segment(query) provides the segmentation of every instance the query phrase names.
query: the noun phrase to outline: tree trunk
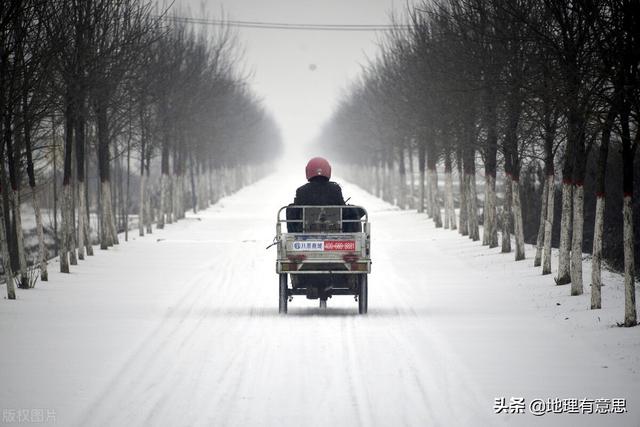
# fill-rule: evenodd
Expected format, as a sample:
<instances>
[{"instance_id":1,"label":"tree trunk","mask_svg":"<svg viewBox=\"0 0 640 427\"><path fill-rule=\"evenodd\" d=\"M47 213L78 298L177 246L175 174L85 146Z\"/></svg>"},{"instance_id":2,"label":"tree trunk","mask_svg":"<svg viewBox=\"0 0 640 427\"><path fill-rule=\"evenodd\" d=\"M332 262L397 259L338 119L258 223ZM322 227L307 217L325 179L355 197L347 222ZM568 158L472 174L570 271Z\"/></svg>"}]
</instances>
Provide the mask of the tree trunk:
<instances>
[{"instance_id":1,"label":"tree trunk","mask_svg":"<svg viewBox=\"0 0 640 427\"><path fill-rule=\"evenodd\" d=\"M43 223L42 218L41 211L35 189L32 189L32 200L36 221L37 237L38 235L39 253L40 277L41 281L48 281L48 277L47 264L48 255L46 247L44 240Z\"/></svg>"},{"instance_id":2,"label":"tree trunk","mask_svg":"<svg viewBox=\"0 0 640 427\"><path fill-rule=\"evenodd\" d=\"M571 253L571 295L579 295L583 294L582 267L582 243L584 219L584 188L582 184L576 183L573 189L573 231Z\"/></svg>"},{"instance_id":3,"label":"tree trunk","mask_svg":"<svg viewBox=\"0 0 640 427\"><path fill-rule=\"evenodd\" d=\"M68 245L70 249L69 256L69 263L72 265L77 265L78 261L77 252L77 237L76 218L75 209L76 209L77 175L73 161L71 166L72 172L72 183L70 187L69 212L69 222L70 226L69 241ZM74 157L75 149L72 144L71 152Z\"/></svg>"},{"instance_id":4,"label":"tree trunk","mask_svg":"<svg viewBox=\"0 0 640 427\"><path fill-rule=\"evenodd\" d=\"M57 166L57 145L55 139L55 121L53 115L51 119L52 125L52 147L53 153L52 157L53 179L53 209L54 237L53 235L54 243L54 255L57 256L59 252L58 223L58 190L57 183L58 185Z\"/></svg>"},{"instance_id":5,"label":"tree trunk","mask_svg":"<svg viewBox=\"0 0 640 427\"><path fill-rule=\"evenodd\" d=\"M623 235L625 302L625 311L624 326L629 327L637 325L636 296L634 252L633 196L634 184L634 161L637 148L640 143L640 131L636 129L635 141L632 144L629 123L629 108L626 102L622 106L620 117L622 146L623 172Z\"/></svg>"},{"instance_id":6,"label":"tree trunk","mask_svg":"<svg viewBox=\"0 0 640 427\"><path fill-rule=\"evenodd\" d=\"M522 212L520 198L519 180L515 175L512 182L512 189L513 205L512 205L514 225L514 232L516 248L515 253L515 260L518 261L525 259L525 253L523 229L523 225Z\"/></svg>"},{"instance_id":7,"label":"tree trunk","mask_svg":"<svg viewBox=\"0 0 640 427\"><path fill-rule=\"evenodd\" d=\"M87 203L87 186L85 180L78 183L79 191L78 221L78 230L79 240L78 244L79 248L84 247L86 249L87 255L92 256L93 252L90 230L89 219L89 213Z\"/></svg>"},{"instance_id":8,"label":"tree trunk","mask_svg":"<svg viewBox=\"0 0 640 427\"><path fill-rule=\"evenodd\" d=\"M160 201L159 214L156 227L159 229L163 229L165 224L165 213L167 201L167 187L168 175L165 173L161 173L160 180Z\"/></svg>"},{"instance_id":9,"label":"tree trunk","mask_svg":"<svg viewBox=\"0 0 640 427\"><path fill-rule=\"evenodd\" d=\"M194 162L193 157L191 154L189 158L190 162L189 172L190 174L191 196L192 207L194 215L197 212L198 206L198 200L196 184L194 173Z\"/></svg>"},{"instance_id":10,"label":"tree trunk","mask_svg":"<svg viewBox=\"0 0 640 427\"><path fill-rule=\"evenodd\" d=\"M419 201L417 209L418 213L423 213L425 208L425 171L426 151L424 143L420 143L418 146L418 165L420 177L419 188Z\"/></svg>"},{"instance_id":11,"label":"tree trunk","mask_svg":"<svg viewBox=\"0 0 640 427\"><path fill-rule=\"evenodd\" d=\"M19 287L24 288L30 288L27 271L28 267L24 243L24 236L22 224L21 209L21 195L19 190L14 192L13 197L13 206L14 210L13 214L13 218L16 230L18 252L20 269L20 280Z\"/></svg>"},{"instance_id":12,"label":"tree trunk","mask_svg":"<svg viewBox=\"0 0 640 427\"><path fill-rule=\"evenodd\" d=\"M455 207L453 195L453 188L452 169L450 153L446 152L445 155L445 228L449 228L454 231L457 227L457 224L455 211Z\"/></svg>"},{"instance_id":13,"label":"tree trunk","mask_svg":"<svg viewBox=\"0 0 640 427\"><path fill-rule=\"evenodd\" d=\"M571 282L570 263L571 236L572 218L572 193L573 188L570 179L563 179L562 194L562 208L560 234L559 257L558 275L555 280L557 285L563 285Z\"/></svg>"},{"instance_id":14,"label":"tree trunk","mask_svg":"<svg viewBox=\"0 0 640 427\"><path fill-rule=\"evenodd\" d=\"M415 193L414 170L414 164L413 147L411 142L408 147L408 152L409 174L409 188L408 205L409 209L415 209Z\"/></svg>"},{"instance_id":15,"label":"tree trunk","mask_svg":"<svg viewBox=\"0 0 640 427\"><path fill-rule=\"evenodd\" d=\"M572 247L571 234L573 215L572 210L574 207L572 203L573 196L574 170L574 160L579 131L579 114L575 105L570 105L567 112L567 140L565 158L562 173L563 177L562 200L561 232L560 239L558 275L555 280L557 285L563 285L572 282L571 271L571 256L570 252ZM575 85L575 81L570 83Z\"/></svg>"},{"instance_id":16,"label":"tree trunk","mask_svg":"<svg viewBox=\"0 0 640 427\"><path fill-rule=\"evenodd\" d=\"M25 92L23 99L23 120L24 136L26 152L28 180L32 197L32 204L36 220L36 229L38 241L38 253L39 257L40 277L42 281L48 281L47 262L47 253L44 238L43 226L41 212L37 196L36 188L35 173L33 161L31 141L31 127L28 114L26 114L27 108L27 97Z\"/></svg>"},{"instance_id":17,"label":"tree trunk","mask_svg":"<svg viewBox=\"0 0 640 427\"><path fill-rule=\"evenodd\" d=\"M151 150L147 150L145 164L144 163L145 183L145 203L146 207L145 211L146 231L148 234L152 234L153 231L152 224L154 220L153 213L153 206L151 200L151 193L152 193L149 189L150 165L151 157Z\"/></svg>"},{"instance_id":18,"label":"tree trunk","mask_svg":"<svg viewBox=\"0 0 640 427\"><path fill-rule=\"evenodd\" d=\"M548 198L547 203L547 211L545 221L544 240L543 263L543 269L542 274L545 275L551 274L551 248L552 234L554 219L555 191L555 178L552 170L552 174L547 174L547 179L546 184L548 188L547 193Z\"/></svg>"},{"instance_id":19,"label":"tree trunk","mask_svg":"<svg viewBox=\"0 0 640 427\"><path fill-rule=\"evenodd\" d=\"M591 295L591 309L601 309L601 285L602 244L604 227L604 223L606 176L609 143L614 119L616 114L614 108L611 106L603 127L598 162L596 180L596 209L594 225L594 232L592 252Z\"/></svg>"},{"instance_id":20,"label":"tree trunk","mask_svg":"<svg viewBox=\"0 0 640 427\"><path fill-rule=\"evenodd\" d=\"M63 183L62 193L62 205L61 209L62 213L62 225L60 241L60 273L69 273L69 254L72 249L69 244L70 243L69 235L71 231L70 209L72 195L71 194L72 189L70 183Z\"/></svg>"},{"instance_id":21,"label":"tree trunk","mask_svg":"<svg viewBox=\"0 0 640 427\"><path fill-rule=\"evenodd\" d=\"M460 204L459 223L459 233L464 236L468 235L468 210L467 203L465 177L462 166L462 160L459 155L458 160L459 191Z\"/></svg>"},{"instance_id":22,"label":"tree trunk","mask_svg":"<svg viewBox=\"0 0 640 427\"><path fill-rule=\"evenodd\" d=\"M128 241L129 221L129 211L130 189L130 164L131 136L131 132L127 141L127 156L126 160L127 164L126 171L126 188L124 196L123 208L124 214L125 236L125 241Z\"/></svg>"},{"instance_id":23,"label":"tree trunk","mask_svg":"<svg viewBox=\"0 0 640 427\"><path fill-rule=\"evenodd\" d=\"M592 278L591 301L591 309L601 309L601 273L602 251L602 242L604 222L605 198L597 194L596 205L596 210L594 228L594 234L592 260Z\"/></svg>"},{"instance_id":24,"label":"tree trunk","mask_svg":"<svg viewBox=\"0 0 640 427\"><path fill-rule=\"evenodd\" d=\"M100 181L101 205L101 213L102 225L100 235L100 249L105 250L118 243L115 225L114 208L112 201L110 161L109 138L107 108L105 104L105 99L100 98L96 109L98 140L98 165Z\"/></svg>"},{"instance_id":25,"label":"tree trunk","mask_svg":"<svg viewBox=\"0 0 640 427\"><path fill-rule=\"evenodd\" d=\"M493 85L487 85L485 96L485 116L487 132L487 136L485 144L485 196L483 214L483 245L488 245L490 249L498 246L497 224L496 187L497 160L498 138L498 131L497 100Z\"/></svg>"},{"instance_id":26,"label":"tree trunk","mask_svg":"<svg viewBox=\"0 0 640 427\"><path fill-rule=\"evenodd\" d=\"M624 257L624 276L625 292L625 314L624 325L628 327L637 325L637 317L635 295L635 277L634 254L634 238L633 215L633 199L632 194L625 193L623 201L623 235Z\"/></svg>"},{"instance_id":27,"label":"tree trunk","mask_svg":"<svg viewBox=\"0 0 640 427\"><path fill-rule=\"evenodd\" d=\"M431 215L434 221L436 228L441 228L443 224L442 223L441 209L439 203L438 197L437 182L437 170L435 165L431 163L430 159L428 170L430 189L430 194L431 198L430 202L431 208Z\"/></svg>"},{"instance_id":28,"label":"tree trunk","mask_svg":"<svg viewBox=\"0 0 640 427\"><path fill-rule=\"evenodd\" d=\"M507 253L511 252L511 236L510 232L511 228L511 220L512 214L511 210L512 198L512 180L510 175L506 173L504 180L505 191L504 202L502 217L502 244L501 253Z\"/></svg>"},{"instance_id":29,"label":"tree trunk","mask_svg":"<svg viewBox=\"0 0 640 427\"><path fill-rule=\"evenodd\" d=\"M7 292L7 299L12 300L16 300L15 284L11 266L8 244L8 239L5 230L5 224L4 209L0 208L0 254L2 258L2 263L6 282ZM0 187L0 196L2 196L2 187Z\"/></svg>"},{"instance_id":30,"label":"tree trunk","mask_svg":"<svg viewBox=\"0 0 640 427\"><path fill-rule=\"evenodd\" d=\"M146 195L146 179L143 170L140 175L139 201L138 218L138 229L140 237L144 236L144 228L146 221L145 215Z\"/></svg>"},{"instance_id":31,"label":"tree trunk","mask_svg":"<svg viewBox=\"0 0 640 427\"><path fill-rule=\"evenodd\" d=\"M487 244L490 248L494 248L498 246L497 222L496 203L496 180L495 175L485 176L486 195L485 204L485 228L482 233L487 236Z\"/></svg>"},{"instance_id":32,"label":"tree trunk","mask_svg":"<svg viewBox=\"0 0 640 427\"><path fill-rule=\"evenodd\" d=\"M404 147L402 145L399 149L398 158L399 162L398 181L398 203L399 207L403 210L407 208L406 203L406 172Z\"/></svg>"},{"instance_id":33,"label":"tree trunk","mask_svg":"<svg viewBox=\"0 0 640 427\"><path fill-rule=\"evenodd\" d=\"M547 211L548 195L549 187L546 180L542 183L543 189L541 203L539 226L536 242L536 252L534 260L534 266L537 267L541 265L542 261L542 255L544 243L544 235L546 220Z\"/></svg>"},{"instance_id":34,"label":"tree trunk","mask_svg":"<svg viewBox=\"0 0 640 427\"><path fill-rule=\"evenodd\" d=\"M480 239L479 234L477 195L475 175L475 170L474 173L467 173L466 176L467 185L466 185L468 213L468 230L469 238L476 242Z\"/></svg>"}]
</instances>

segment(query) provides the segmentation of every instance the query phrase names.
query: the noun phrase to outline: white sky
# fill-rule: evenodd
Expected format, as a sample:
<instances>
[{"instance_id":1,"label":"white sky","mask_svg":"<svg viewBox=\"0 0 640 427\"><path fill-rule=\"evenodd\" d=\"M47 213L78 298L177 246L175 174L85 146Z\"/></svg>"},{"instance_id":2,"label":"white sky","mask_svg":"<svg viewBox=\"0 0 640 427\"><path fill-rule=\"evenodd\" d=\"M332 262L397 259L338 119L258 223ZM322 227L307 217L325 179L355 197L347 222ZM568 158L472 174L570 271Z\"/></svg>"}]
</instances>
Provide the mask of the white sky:
<instances>
[{"instance_id":1,"label":"white sky","mask_svg":"<svg viewBox=\"0 0 640 427\"><path fill-rule=\"evenodd\" d=\"M317 134L321 126L328 118L341 93L351 79L357 76L367 57L375 57L377 50L377 41L381 35L374 32L341 32L253 29L237 28L239 38L244 47L246 66L253 71L252 85L255 92L263 98L266 105L278 121L288 148L306 157L313 154L304 148ZM388 24L392 7L404 8L405 0L208 0L204 3L209 18L220 18L222 9L230 20L320 24ZM196 17L201 17L199 0L176 0L174 7L181 8L188 6ZM310 69L311 63L317 66L315 72Z\"/></svg>"}]
</instances>

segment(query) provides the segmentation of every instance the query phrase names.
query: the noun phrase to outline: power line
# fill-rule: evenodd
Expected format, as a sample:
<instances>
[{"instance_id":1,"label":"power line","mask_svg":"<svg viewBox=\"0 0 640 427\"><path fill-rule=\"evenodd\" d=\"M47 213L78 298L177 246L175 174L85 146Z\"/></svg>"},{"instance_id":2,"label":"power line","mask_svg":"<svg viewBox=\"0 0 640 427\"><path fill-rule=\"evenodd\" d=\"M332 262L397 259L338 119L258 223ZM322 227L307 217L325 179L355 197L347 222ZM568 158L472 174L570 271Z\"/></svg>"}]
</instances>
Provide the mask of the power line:
<instances>
[{"instance_id":1,"label":"power line","mask_svg":"<svg viewBox=\"0 0 640 427\"><path fill-rule=\"evenodd\" d=\"M251 21L227 20L182 17L172 16L165 16L164 18L172 21L193 24L217 26L225 26L241 28L247 28L277 30L294 30L317 31L382 31L405 30L410 27L405 25L367 24L318 24L286 23Z\"/></svg>"}]
</instances>

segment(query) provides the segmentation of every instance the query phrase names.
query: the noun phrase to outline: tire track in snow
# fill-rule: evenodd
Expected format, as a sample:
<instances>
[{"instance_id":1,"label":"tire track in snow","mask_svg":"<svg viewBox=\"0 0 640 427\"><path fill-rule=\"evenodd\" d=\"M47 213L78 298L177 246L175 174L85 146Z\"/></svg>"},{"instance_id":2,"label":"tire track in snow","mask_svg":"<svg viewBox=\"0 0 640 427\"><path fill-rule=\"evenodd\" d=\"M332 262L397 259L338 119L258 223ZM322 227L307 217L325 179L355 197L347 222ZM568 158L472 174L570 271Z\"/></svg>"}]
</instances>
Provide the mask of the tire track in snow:
<instances>
[{"instance_id":1,"label":"tire track in snow","mask_svg":"<svg viewBox=\"0 0 640 427\"><path fill-rule=\"evenodd\" d=\"M231 263L213 263L209 264L188 281L183 295L175 305L169 308L155 329L125 361L121 369L117 372L108 386L104 389L85 413L78 425L111 424L111 419L115 416L121 417L126 414L139 414L141 409L140 405L149 401L154 395L150 392L160 385L153 380L158 377L154 374L167 368L171 363L167 364L162 356L167 357L165 348L173 343L173 339L184 327L199 303L204 299L209 300L214 290L209 284L208 277L217 273L222 267L222 274L228 274L233 267ZM133 400L126 398L133 395L142 400ZM188 335L181 340L181 345L188 339ZM166 379L166 375L160 375L159 378ZM122 405L122 401L129 402ZM201 316L199 323L203 320Z\"/></svg>"}]
</instances>

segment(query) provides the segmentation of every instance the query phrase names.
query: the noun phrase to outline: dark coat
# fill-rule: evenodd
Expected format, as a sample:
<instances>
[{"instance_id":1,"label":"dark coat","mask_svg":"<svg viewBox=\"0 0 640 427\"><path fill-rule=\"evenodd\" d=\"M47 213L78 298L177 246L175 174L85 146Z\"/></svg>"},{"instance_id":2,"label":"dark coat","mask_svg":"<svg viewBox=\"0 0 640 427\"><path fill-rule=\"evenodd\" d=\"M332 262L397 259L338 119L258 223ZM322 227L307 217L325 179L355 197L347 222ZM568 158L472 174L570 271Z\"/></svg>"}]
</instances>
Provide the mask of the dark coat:
<instances>
[{"instance_id":1,"label":"dark coat","mask_svg":"<svg viewBox=\"0 0 640 427\"><path fill-rule=\"evenodd\" d=\"M296 195L294 199L293 205L311 206L334 205L346 205L342 193L341 188L337 183L330 181L324 177L314 177L307 183L296 190ZM350 212L356 209L343 209L343 219L358 219L363 215L358 212ZM293 209L289 208L286 213L288 219L302 219L302 209ZM360 225L356 223L343 223L343 231L360 231ZM288 223L287 228L289 232L302 232L302 224L298 223Z\"/></svg>"},{"instance_id":2,"label":"dark coat","mask_svg":"<svg viewBox=\"0 0 640 427\"><path fill-rule=\"evenodd\" d=\"M323 177L314 177L307 183L296 190L296 195L293 203L296 205L307 205L311 206L332 205L343 205L345 204L340 186L336 183L329 180Z\"/></svg>"}]
</instances>

